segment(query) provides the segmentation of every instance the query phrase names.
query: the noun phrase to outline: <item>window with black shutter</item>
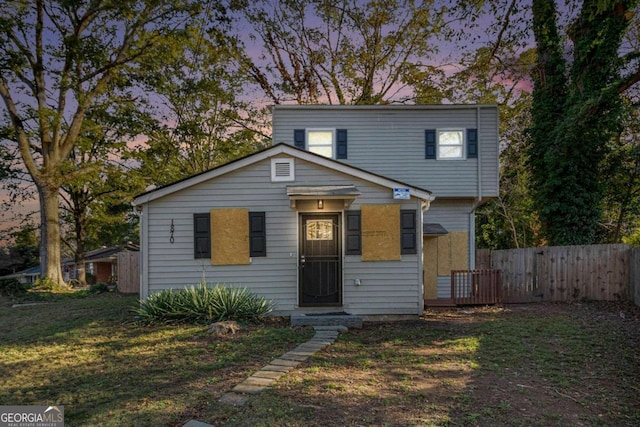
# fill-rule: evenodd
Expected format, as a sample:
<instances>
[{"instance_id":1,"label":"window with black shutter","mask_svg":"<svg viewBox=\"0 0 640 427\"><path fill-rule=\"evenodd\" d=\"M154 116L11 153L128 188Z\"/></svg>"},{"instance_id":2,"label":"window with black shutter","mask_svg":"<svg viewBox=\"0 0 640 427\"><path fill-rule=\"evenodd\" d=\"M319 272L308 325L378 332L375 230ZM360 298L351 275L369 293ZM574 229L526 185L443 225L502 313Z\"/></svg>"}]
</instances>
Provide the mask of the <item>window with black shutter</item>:
<instances>
[{"instance_id":1,"label":"window with black shutter","mask_svg":"<svg viewBox=\"0 0 640 427\"><path fill-rule=\"evenodd\" d=\"M345 251L346 255L362 255L361 234L361 211L345 211L346 225L346 246Z\"/></svg>"},{"instance_id":2,"label":"window with black shutter","mask_svg":"<svg viewBox=\"0 0 640 427\"><path fill-rule=\"evenodd\" d=\"M249 229L250 251L250 257L266 257L266 221L265 212L249 212Z\"/></svg>"},{"instance_id":3,"label":"window with black shutter","mask_svg":"<svg viewBox=\"0 0 640 427\"><path fill-rule=\"evenodd\" d=\"M306 149L306 133L305 129L298 129L294 130L294 143L295 147L302 149Z\"/></svg>"},{"instance_id":4,"label":"window with black shutter","mask_svg":"<svg viewBox=\"0 0 640 427\"><path fill-rule=\"evenodd\" d=\"M347 153L348 155L347 144L347 129L336 129L336 159L348 159Z\"/></svg>"},{"instance_id":5,"label":"window with black shutter","mask_svg":"<svg viewBox=\"0 0 640 427\"><path fill-rule=\"evenodd\" d=\"M196 213L194 216L194 256L196 259L201 258L211 258L211 249L210 226L210 213Z\"/></svg>"},{"instance_id":6,"label":"window with black shutter","mask_svg":"<svg viewBox=\"0 0 640 427\"><path fill-rule=\"evenodd\" d=\"M425 159L436 159L436 130L430 129L425 130Z\"/></svg>"},{"instance_id":7,"label":"window with black shutter","mask_svg":"<svg viewBox=\"0 0 640 427\"><path fill-rule=\"evenodd\" d=\"M478 158L478 134L477 129L467 129L467 158Z\"/></svg>"},{"instance_id":8,"label":"window with black shutter","mask_svg":"<svg viewBox=\"0 0 640 427\"><path fill-rule=\"evenodd\" d=\"M401 218L400 222L401 228L401 254L417 254L416 229L416 210L401 210L400 214Z\"/></svg>"}]
</instances>

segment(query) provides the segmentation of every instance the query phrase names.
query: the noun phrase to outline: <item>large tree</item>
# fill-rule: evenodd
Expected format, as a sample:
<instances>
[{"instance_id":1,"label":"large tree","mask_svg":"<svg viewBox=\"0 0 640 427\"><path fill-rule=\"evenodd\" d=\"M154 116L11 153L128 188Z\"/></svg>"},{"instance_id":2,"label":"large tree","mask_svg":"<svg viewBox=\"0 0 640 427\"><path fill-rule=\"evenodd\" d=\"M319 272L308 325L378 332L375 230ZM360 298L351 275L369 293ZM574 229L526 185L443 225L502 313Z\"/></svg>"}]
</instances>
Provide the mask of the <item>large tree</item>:
<instances>
[{"instance_id":1,"label":"large tree","mask_svg":"<svg viewBox=\"0 0 640 427\"><path fill-rule=\"evenodd\" d=\"M128 99L120 99L119 104L105 109L97 106L90 109L84 121L83 130L69 156L69 166L74 170L81 169L86 172L80 177L68 180L61 187L61 197L62 241L72 254L78 269L77 279L81 285L85 285L84 257L86 251L102 246L112 246L132 240L134 228L129 220L133 213L130 203L134 195L144 190L144 184L137 174L128 173L128 168L123 159L132 149L130 140L141 132L144 121L139 118L138 104ZM115 235L108 230L116 230Z\"/></svg>"},{"instance_id":2,"label":"large tree","mask_svg":"<svg viewBox=\"0 0 640 427\"><path fill-rule=\"evenodd\" d=\"M82 131L87 113L95 103L117 103L117 99L103 96L116 81L126 79L126 71L147 54L169 34L181 32L201 10L198 2L187 0L160 1L148 0L88 0L84 1L46 0L5 0L0 3L3 12L0 18L0 93L13 127L13 135L23 162L38 190L41 220L41 262L43 275L55 282L62 283L60 242L59 191L64 184L82 177L88 170L74 167L70 156Z\"/></svg>"},{"instance_id":3,"label":"large tree","mask_svg":"<svg viewBox=\"0 0 640 427\"><path fill-rule=\"evenodd\" d=\"M414 79L416 75L429 69L436 52L446 7L434 1L390 0L286 0L275 2L259 0L245 10L244 18L250 23L249 36L258 41L260 52L251 56L241 55L243 64L269 102L278 104L283 102L345 104L379 104L411 94L406 89L407 80Z\"/></svg>"},{"instance_id":4,"label":"large tree","mask_svg":"<svg viewBox=\"0 0 640 427\"><path fill-rule=\"evenodd\" d=\"M138 171L151 185L163 185L207 170L264 147L268 140L268 135L263 132L264 115L260 112L265 106L253 106L246 100L241 99L248 77L242 75L234 60L237 49L235 40L227 35L228 29L219 25L205 32L203 23L188 30L188 37L184 40L167 40L164 46L158 46L157 54L148 58L146 69L153 70L138 76L140 82L155 99L161 99L156 108L149 110L144 132L146 137L145 144L140 144L136 159L141 163ZM171 48L172 43L181 45L180 49ZM154 104L151 98L149 104Z\"/></svg>"},{"instance_id":5,"label":"large tree","mask_svg":"<svg viewBox=\"0 0 640 427\"><path fill-rule=\"evenodd\" d=\"M638 0L584 0L576 18L569 27L567 33L572 49L571 61L568 65L563 47L565 42L559 33L555 2L548 0L533 0L533 25L537 50L537 71L534 75L534 88L530 134L529 159L532 175L531 188L536 208L539 213L544 234L551 245L590 244L597 241L602 211L602 200L605 193L604 181L601 175L602 163L611 140L621 134L623 115L621 94L640 80L640 51L621 52L622 40L635 16Z\"/></svg>"}]
</instances>

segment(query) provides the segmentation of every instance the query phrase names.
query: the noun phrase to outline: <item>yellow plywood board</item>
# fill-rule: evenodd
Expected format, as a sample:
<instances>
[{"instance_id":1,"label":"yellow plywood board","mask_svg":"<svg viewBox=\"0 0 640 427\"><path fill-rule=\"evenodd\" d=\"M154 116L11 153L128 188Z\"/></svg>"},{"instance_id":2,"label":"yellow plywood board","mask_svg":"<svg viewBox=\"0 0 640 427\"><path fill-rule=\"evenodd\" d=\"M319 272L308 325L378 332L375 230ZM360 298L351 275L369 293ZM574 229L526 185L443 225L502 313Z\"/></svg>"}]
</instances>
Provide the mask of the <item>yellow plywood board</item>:
<instances>
[{"instance_id":1,"label":"yellow plywood board","mask_svg":"<svg viewBox=\"0 0 640 427\"><path fill-rule=\"evenodd\" d=\"M436 299L437 297L438 249L438 240L434 237L428 237L423 240L423 245L424 249L423 256L423 267L424 299Z\"/></svg>"},{"instance_id":2,"label":"yellow plywood board","mask_svg":"<svg viewBox=\"0 0 640 427\"><path fill-rule=\"evenodd\" d=\"M249 234L248 209L213 209L210 211L211 225L211 261L212 265L244 265L250 263L249 248Z\"/></svg>"},{"instance_id":3,"label":"yellow plywood board","mask_svg":"<svg viewBox=\"0 0 640 427\"><path fill-rule=\"evenodd\" d=\"M449 276L451 271L450 241L449 233L446 235L437 237L437 245L438 261L437 266L438 276Z\"/></svg>"},{"instance_id":4,"label":"yellow plywood board","mask_svg":"<svg viewBox=\"0 0 640 427\"><path fill-rule=\"evenodd\" d=\"M401 260L400 247L400 206L396 204L392 205L362 205L361 210L362 256L362 261L378 261Z\"/></svg>"},{"instance_id":5,"label":"yellow plywood board","mask_svg":"<svg viewBox=\"0 0 640 427\"><path fill-rule=\"evenodd\" d=\"M463 231L455 231L449 233L450 239L451 267L452 270L467 270L469 267L468 244L468 233Z\"/></svg>"}]
</instances>

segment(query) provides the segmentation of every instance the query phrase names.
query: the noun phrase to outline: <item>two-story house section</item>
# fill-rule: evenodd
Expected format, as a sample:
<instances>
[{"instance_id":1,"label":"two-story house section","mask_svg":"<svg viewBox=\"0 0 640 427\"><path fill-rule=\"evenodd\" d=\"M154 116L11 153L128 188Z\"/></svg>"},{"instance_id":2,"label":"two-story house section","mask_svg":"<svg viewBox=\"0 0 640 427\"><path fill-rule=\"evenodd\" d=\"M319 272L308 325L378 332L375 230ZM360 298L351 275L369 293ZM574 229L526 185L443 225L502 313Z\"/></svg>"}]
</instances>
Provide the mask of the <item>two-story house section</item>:
<instances>
[{"instance_id":1,"label":"two-story house section","mask_svg":"<svg viewBox=\"0 0 640 427\"><path fill-rule=\"evenodd\" d=\"M498 154L498 107L494 105L398 105L376 106L279 105L272 108L274 143L282 142L329 157L341 162L430 190L435 198L424 215L423 234L424 268L424 300L447 299L450 295L450 270L466 270L474 267L475 251L474 213L478 206L498 196L499 175Z\"/></svg>"},{"instance_id":2,"label":"two-story house section","mask_svg":"<svg viewBox=\"0 0 640 427\"><path fill-rule=\"evenodd\" d=\"M340 312L368 316L421 314L426 300L449 298L450 270L473 268L474 208L498 194L497 108L493 106L279 106L273 107L273 145L266 149L180 181L137 196L133 202L141 213L140 239L141 259L141 298L160 290L194 285L205 279L206 283L244 287L276 303L276 315Z\"/></svg>"}]
</instances>

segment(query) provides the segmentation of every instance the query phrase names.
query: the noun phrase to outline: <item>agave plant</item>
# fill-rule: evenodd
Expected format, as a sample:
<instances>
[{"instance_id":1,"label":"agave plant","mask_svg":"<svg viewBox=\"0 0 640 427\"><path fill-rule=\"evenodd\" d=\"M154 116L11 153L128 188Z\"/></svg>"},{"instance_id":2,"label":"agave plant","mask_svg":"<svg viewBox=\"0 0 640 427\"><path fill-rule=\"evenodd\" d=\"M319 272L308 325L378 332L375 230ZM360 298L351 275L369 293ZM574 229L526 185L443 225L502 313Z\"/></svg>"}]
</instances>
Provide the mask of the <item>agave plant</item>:
<instances>
[{"instance_id":1,"label":"agave plant","mask_svg":"<svg viewBox=\"0 0 640 427\"><path fill-rule=\"evenodd\" d=\"M182 290L176 291L170 289L155 293L140 301L140 305L133 310L140 322L145 323L208 323L226 320L233 320L243 322L259 322L267 315L272 312L275 305L273 301L267 300L252 293L247 288L235 288L219 284L209 288L205 282L199 285L187 287Z\"/></svg>"}]
</instances>

